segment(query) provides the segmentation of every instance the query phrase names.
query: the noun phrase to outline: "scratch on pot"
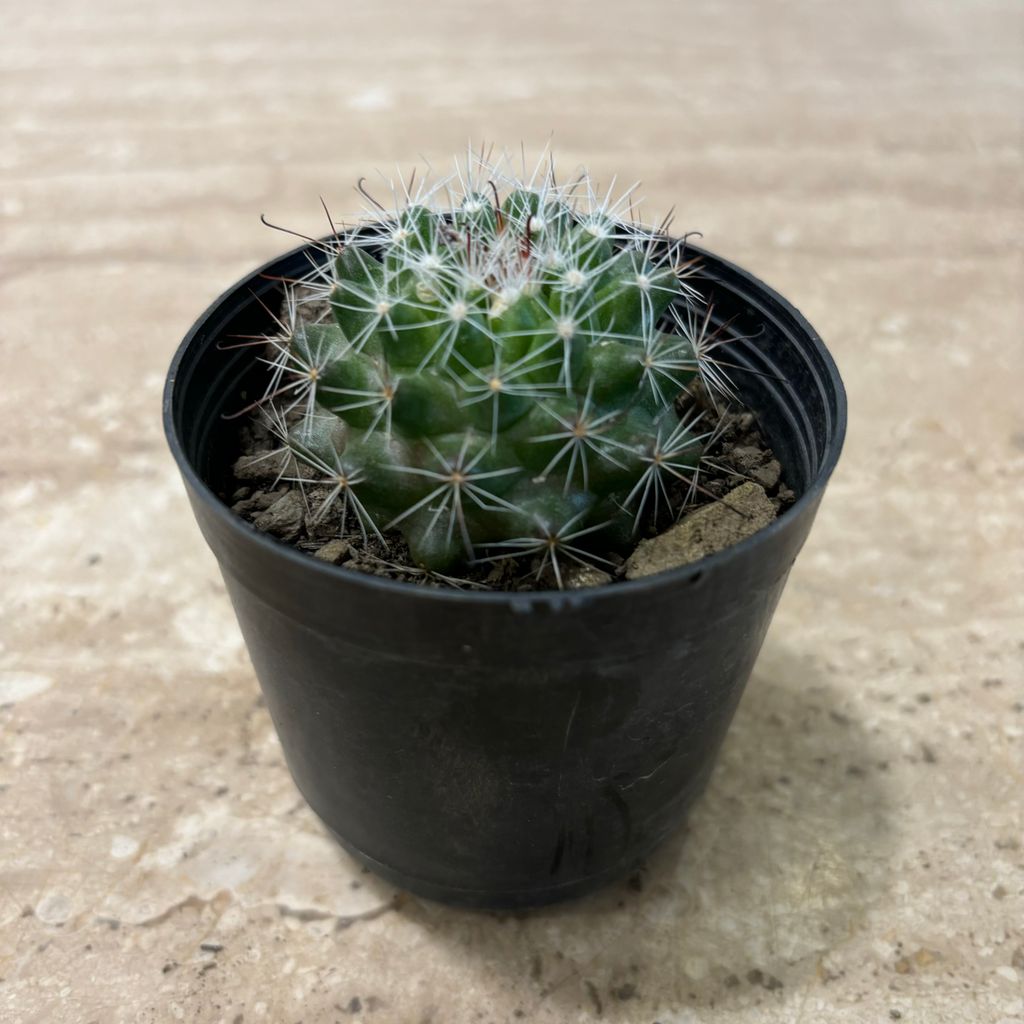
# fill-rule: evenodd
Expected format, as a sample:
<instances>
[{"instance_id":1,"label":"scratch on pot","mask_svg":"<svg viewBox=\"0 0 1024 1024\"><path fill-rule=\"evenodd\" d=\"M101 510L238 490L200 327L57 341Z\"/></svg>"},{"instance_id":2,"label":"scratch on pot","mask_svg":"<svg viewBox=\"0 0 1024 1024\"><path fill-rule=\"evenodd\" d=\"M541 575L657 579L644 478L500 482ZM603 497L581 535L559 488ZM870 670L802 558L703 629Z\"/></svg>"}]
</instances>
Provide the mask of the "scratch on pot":
<instances>
[{"instance_id":1,"label":"scratch on pot","mask_svg":"<svg viewBox=\"0 0 1024 1024\"><path fill-rule=\"evenodd\" d=\"M582 695L582 691L578 691L567 722L563 744L563 756L567 749L571 729Z\"/></svg>"},{"instance_id":2,"label":"scratch on pot","mask_svg":"<svg viewBox=\"0 0 1024 1024\"><path fill-rule=\"evenodd\" d=\"M570 734L582 695L582 690L578 690L576 697L571 709L566 726L563 743L562 754L560 761L558 781L556 791L558 796L561 797L561 789L565 763L565 757L568 747Z\"/></svg>"},{"instance_id":3,"label":"scratch on pot","mask_svg":"<svg viewBox=\"0 0 1024 1024\"><path fill-rule=\"evenodd\" d=\"M641 781L646 781L650 779L662 770L676 755L676 750L672 750L658 765L645 775L638 776L627 784L618 786L619 792L623 792L632 788Z\"/></svg>"}]
</instances>

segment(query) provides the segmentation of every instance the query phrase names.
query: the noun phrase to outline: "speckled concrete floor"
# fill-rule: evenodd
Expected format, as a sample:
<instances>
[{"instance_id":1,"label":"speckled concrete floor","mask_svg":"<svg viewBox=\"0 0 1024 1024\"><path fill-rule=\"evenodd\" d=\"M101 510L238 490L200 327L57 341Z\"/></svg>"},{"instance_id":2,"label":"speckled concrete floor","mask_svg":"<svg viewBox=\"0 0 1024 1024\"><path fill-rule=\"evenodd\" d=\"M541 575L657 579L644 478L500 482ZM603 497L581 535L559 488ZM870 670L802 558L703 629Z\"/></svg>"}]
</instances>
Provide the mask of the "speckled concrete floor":
<instances>
[{"instance_id":1,"label":"speckled concrete floor","mask_svg":"<svg viewBox=\"0 0 1024 1024\"><path fill-rule=\"evenodd\" d=\"M1024 618L1020 532L1024 459L1022 303L1022 10L1018 4L869 0L857 4L520 2L511 13L452 3L344 6L338 4L39 2L5 10L0 52L1 503L6 543L0 550L0 1017L6 1022L558 1022L1004 1022L1024 1020ZM552 129L562 161L643 178L651 212L677 204L679 227L703 229L707 246L747 265L793 298L833 347L849 387L852 415L847 452L792 579L707 795L683 835L660 852L640 879L576 904L521 917L475 916L404 898L361 872L324 834L291 785L216 570L193 524L159 430L161 376L180 335L214 294L287 243L257 223L260 211L302 230L320 230L317 196L354 211L350 182L378 165L441 158L471 137L541 146Z\"/></svg>"}]
</instances>

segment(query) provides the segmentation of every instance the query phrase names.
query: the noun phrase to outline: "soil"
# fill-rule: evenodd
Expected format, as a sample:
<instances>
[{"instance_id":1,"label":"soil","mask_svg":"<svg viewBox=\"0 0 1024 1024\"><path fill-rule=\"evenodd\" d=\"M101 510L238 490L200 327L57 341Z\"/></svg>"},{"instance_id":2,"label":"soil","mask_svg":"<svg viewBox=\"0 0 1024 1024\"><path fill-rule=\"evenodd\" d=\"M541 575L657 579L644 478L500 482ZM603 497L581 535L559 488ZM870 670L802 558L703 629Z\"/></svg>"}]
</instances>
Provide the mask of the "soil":
<instances>
[{"instance_id":1,"label":"soil","mask_svg":"<svg viewBox=\"0 0 1024 1024\"><path fill-rule=\"evenodd\" d=\"M686 504L687 487L681 483L673 496L673 508L641 528L637 550L627 556L617 552L595 552L616 566L614 571L574 565L563 566L563 583L568 589L610 584L672 568L721 549L754 532L792 504L796 496L785 483L781 466L763 437L751 412L740 409L725 412L717 440L707 452L695 499ZM280 467L279 459L267 455L279 446L257 419L241 427L239 442L240 457L233 466L234 486L224 497L234 511L257 528L315 557L351 570L421 585L509 591L548 590L558 585L550 569L537 576L538 563L533 556L465 567L457 578L427 571L411 565L408 549L398 533L387 535L387 548L373 535L364 541L358 531L341 533L340 512L314 523L310 513L328 493L322 485L275 481ZM707 399L699 392L681 399L681 412L695 405L709 411Z\"/></svg>"}]
</instances>

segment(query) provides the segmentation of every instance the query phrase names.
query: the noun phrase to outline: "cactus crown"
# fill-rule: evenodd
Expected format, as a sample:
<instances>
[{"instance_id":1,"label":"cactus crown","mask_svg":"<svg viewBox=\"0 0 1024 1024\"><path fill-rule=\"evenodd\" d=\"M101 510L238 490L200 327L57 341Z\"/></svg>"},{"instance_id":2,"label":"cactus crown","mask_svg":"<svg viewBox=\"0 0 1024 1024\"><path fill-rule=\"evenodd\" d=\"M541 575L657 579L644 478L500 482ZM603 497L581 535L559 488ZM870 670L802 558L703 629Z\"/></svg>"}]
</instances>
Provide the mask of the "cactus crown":
<instances>
[{"instance_id":1,"label":"cactus crown","mask_svg":"<svg viewBox=\"0 0 1024 1024\"><path fill-rule=\"evenodd\" d=\"M632 189L613 201L611 191L599 195L586 173L556 185L551 161L528 178L476 156L437 185L399 186L391 211L376 203L370 223L319 245L329 258L290 292L283 332L273 341L272 380L267 392L283 442L305 468L299 477L328 485L317 515L339 505L365 535L400 531L418 565L436 572L474 560L537 554L541 571L550 565L559 586L566 561L601 561L589 553L627 545L653 507L667 504L674 481L694 482L708 434L676 411L676 399L698 373L712 386L726 383L707 355L710 312L691 283L682 244L624 219L633 210ZM305 317L301 308L312 301L325 315Z\"/></svg>"}]
</instances>

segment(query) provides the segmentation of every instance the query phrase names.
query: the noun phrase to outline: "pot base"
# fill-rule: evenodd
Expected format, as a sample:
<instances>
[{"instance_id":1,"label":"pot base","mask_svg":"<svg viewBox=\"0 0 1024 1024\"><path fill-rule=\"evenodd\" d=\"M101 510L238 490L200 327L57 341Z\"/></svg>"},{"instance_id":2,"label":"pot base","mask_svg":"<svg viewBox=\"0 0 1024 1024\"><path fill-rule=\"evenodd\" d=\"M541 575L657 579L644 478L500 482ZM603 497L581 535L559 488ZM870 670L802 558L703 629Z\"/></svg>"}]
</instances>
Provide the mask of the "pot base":
<instances>
[{"instance_id":1,"label":"pot base","mask_svg":"<svg viewBox=\"0 0 1024 1024\"><path fill-rule=\"evenodd\" d=\"M662 841L652 843L649 849L633 852L628 860L595 874L564 883L541 889L499 891L480 889L455 888L436 884L421 878L411 876L382 863L355 847L327 823L322 823L345 851L385 882L414 896L447 905L482 910L527 910L582 897L617 881L623 880L642 867L645 859Z\"/></svg>"}]
</instances>

